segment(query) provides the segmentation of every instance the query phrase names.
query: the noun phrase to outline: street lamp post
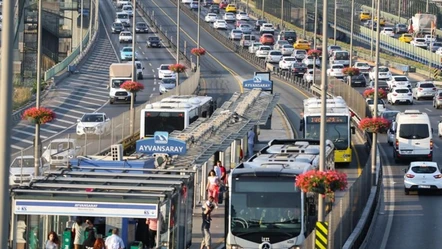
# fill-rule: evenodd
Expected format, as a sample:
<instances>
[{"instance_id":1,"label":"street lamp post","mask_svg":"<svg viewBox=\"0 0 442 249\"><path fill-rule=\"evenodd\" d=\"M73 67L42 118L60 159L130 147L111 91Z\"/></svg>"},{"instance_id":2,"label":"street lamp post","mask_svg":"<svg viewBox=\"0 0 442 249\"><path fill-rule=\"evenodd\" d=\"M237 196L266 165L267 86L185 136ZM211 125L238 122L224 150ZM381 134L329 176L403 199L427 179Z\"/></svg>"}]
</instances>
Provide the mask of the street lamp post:
<instances>
[{"instance_id":1,"label":"street lamp post","mask_svg":"<svg viewBox=\"0 0 442 249\"><path fill-rule=\"evenodd\" d=\"M38 0L38 19L37 54L37 71L36 98L36 102L35 107L40 109L40 104L41 82L41 75L42 67L41 69L42 53L42 11L42 0ZM34 171L35 176L39 176L40 158L40 125L37 121L35 124L34 151L34 163L35 173Z\"/></svg>"},{"instance_id":2,"label":"street lamp post","mask_svg":"<svg viewBox=\"0 0 442 249\"><path fill-rule=\"evenodd\" d=\"M265 0L262 0L262 10L261 19L264 19L265 15L265 11L264 13L265 7Z\"/></svg>"},{"instance_id":3,"label":"street lamp post","mask_svg":"<svg viewBox=\"0 0 442 249\"><path fill-rule=\"evenodd\" d=\"M0 111L3 117L0 127L1 140L0 141L0 154L3 159L1 165L1 172L2 178L1 185L0 210L2 213L0 220L1 225L0 244L0 248L8 248L8 244L10 227L9 225L11 220L10 215L11 210L10 207L9 182L9 171L11 151L11 137L12 123L10 118L12 113L13 73L13 42L14 32L13 28L14 12L14 6L16 1L10 0L3 0L3 28L1 38L2 43L1 52L0 97Z\"/></svg>"},{"instance_id":4,"label":"street lamp post","mask_svg":"<svg viewBox=\"0 0 442 249\"><path fill-rule=\"evenodd\" d=\"M370 57L372 61L373 59L373 46L374 40L373 42L374 34L374 15L375 11L374 4L374 0L372 0L371 13L371 28L370 45Z\"/></svg>"},{"instance_id":5,"label":"street lamp post","mask_svg":"<svg viewBox=\"0 0 442 249\"><path fill-rule=\"evenodd\" d=\"M303 37L305 40L306 36L306 21L307 17L306 4L306 0L303 0Z\"/></svg>"},{"instance_id":6,"label":"street lamp post","mask_svg":"<svg viewBox=\"0 0 442 249\"><path fill-rule=\"evenodd\" d=\"M429 13L429 0L427 0L426 3L426 13Z\"/></svg>"},{"instance_id":7,"label":"street lamp post","mask_svg":"<svg viewBox=\"0 0 442 249\"><path fill-rule=\"evenodd\" d=\"M318 18L318 0L315 0L315 9L314 26L314 34L313 49L316 49L317 35Z\"/></svg>"},{"instance_id":8,"label":"street lamp post","mask_svg":"<svg viewBox=\"0 0 442 249\"><path fill-rule=\"evenodd\" d=\"M199 1L198 6L198 12L197 29L197 47L199 50L200 46L200 21L201 17L200 19L201 11L201 5ZM201 67L200 66L200 56L196 56L197 64L197 68Z\"/></svg>"},{"instance_id":9,"label":"street lamp post","mask_svg":"<svg viewBox=\"0 0 442 249\"><path fill-rule=\"evenodd\" d=\"M283 29L284 23L284 0L281 0L281 23L280 27L281 25L281 30Z\"/></svg>"},{"instance_id":10,"label":"street lamp post","mask_svg":"<svg viewBox=\"0 0 442 249\"><path fill-rule=\"evenodd\" d=\"M378 75L379 70L379 66L380 60L379 56L380 44L380 32L377 32L376 37L376 50L375 55L376 53L375 70L375 77L374 90L375 90L374 94L374 98L373 100L374 104L373 113L373 117L376 118L378 114L378 95L379 73ZM372 138L371 164L371 167L373 179L373 183L377 182L375 178L376 174L376 168L377 146L377 134L378 133L374 132ZM378 10L377 15L377 30L381 29L380 28L380 10ZM380 6L380 0L377 0L377 5Z\"/></svg>"},{"instance_id":11,"label":"street lamp post","mask_svg":"<svg viewBox=\"0 0 442 249\"><path fill-rule=\"evenodd\" d=\"M337 0L334 0L334 37L333 35L334 39L334 45L336 45L337 33L337 26L336 28L337 22Z\"/></svg>"},{"instance_id":12,"label":"street lamp post","mask_svg":"<svg viewBox=\"0 0 442 249\"><path fill-rule=\"evenodd\" d=\"M349 50L350 56L350 68L353 64L353 41L354 23L354 16L355 0L351 0L351 23L350 40L350 52Z\"/></svg>"},{"instance_id":13,"label":"street lamp post","mask_svg":"<svg viewBox=\"0 0 442 249\"><path fill-rule=\"evenodd\" d=\"M83 49L83 42L82 44L83 38L83 26L84 28L83 19L84 4L84 0L81 0L81 7L80 12L81 10L80 17L80 53L82 53Z\"/></svg>"},{"instance_id":14,"label":"street lamp post","mask_svg":"<svg viewBox=\"0 0 442 249\"><path fill-rule=\"evenodd\" d=\"M133 0L132 15L133 15L132 26L132 80L134 83L137 79L138 74L137 73L136 62L135 64L136 58L136 0ZM132 92L131 95L130 117L130 123L131 121L130 130L130 134L133 135L135 130L135 110L134 106L136 99L136 92Z\"/></svg>"},{"instance_id":15,"label":"street lamp post","mask_svg":"<svg viewBox=\"0 0 442 249\"><path fill-rule=\"evenodd\" d=\"M177 0L177 40L176 45L177 49L176 50L176 63L179 64L180 58L180 2L181 1ZM177 77L175 90L176 88L176 94L179 95L180 95L179 84L179 77L178 77ZM200 2L197 4L200 5ZM178 76L178 74L179 73L176 73L177 75ZM199 17L198 18L199 20Z\"/></svg>"},{"instance_id":16,"label":"street lamp post","mask_svg":"<svg viewBox=\"0 0 442 249\"><path fill-rule=\"evenodd\" d=\"M327 65L326 55L323 55L322 63L321 78L321 113L322 121L320 125L320 156L319 171L325 171L326 155L326 124L325 120L327 107L326 108L328 79L326 71ZM328 0L323 0L323 17L322 24L323 32L322 50L323 52L327 51L328 39L327 40L328 17L327 8L328 4ZM318 195L318 221L320 222L324 221L325 217L324 210L324 198Z\"/></svg>"}]
</instances>

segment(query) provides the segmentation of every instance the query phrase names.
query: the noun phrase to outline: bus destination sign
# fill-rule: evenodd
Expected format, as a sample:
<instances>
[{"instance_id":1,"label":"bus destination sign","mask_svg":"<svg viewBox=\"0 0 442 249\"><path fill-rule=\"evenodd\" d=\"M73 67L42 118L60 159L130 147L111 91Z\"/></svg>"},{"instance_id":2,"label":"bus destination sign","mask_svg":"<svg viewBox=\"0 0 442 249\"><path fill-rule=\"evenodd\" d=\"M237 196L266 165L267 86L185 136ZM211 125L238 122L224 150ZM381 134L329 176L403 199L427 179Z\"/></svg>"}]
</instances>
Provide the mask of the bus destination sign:
<instances>
[{"instance_id":1,"label":"bus destination sign","mask_svg":"<svg viewBox=\"0 0 442 249\"><path fill-rule=\"evenodd\" d=\"M348 121L348 117L344 116L327 116L326 118L326 122L329 123L347 123ZM307 123L320 123L321 121L321 117L317 116L313 117L307 117Z\"/></svg>"}]
</instances>

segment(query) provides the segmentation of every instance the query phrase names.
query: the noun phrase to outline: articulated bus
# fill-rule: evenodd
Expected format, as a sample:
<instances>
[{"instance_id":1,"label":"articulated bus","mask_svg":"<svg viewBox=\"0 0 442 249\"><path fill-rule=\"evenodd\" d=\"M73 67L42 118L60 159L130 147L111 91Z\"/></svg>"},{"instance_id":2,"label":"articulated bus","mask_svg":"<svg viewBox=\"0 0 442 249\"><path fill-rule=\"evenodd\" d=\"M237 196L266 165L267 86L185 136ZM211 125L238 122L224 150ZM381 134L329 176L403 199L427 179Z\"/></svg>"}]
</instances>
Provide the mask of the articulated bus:
<instances>
[{"instance_id":1,"label":"articulated bus","mask_svg":"<svg viewBox=\"0 0 442 249\"><path fill-rule=\"evenodd\" d=\"M289 159L273 160L265 161L274 151L278 156L282 153L291 154L290 150L297 146L306 150L299 150L293 154L314 153L314 146L306 146L306 142L318 145L320 140L273 140L269 145L256 155L232 170L229 176L230 187L229 192L230 201L226 216L228 227L226 243L228 249L239 248L249 248L300 249L309 233L313 230L316 219L316 204L317 196L310 193L306 194L296 187L296 176L316 168L310 161L294 160Z\"/></svg>"},{"instance_id":2,"label":"articulated bus","mask_svg":"<svg viewBox=\"0 0 442 249\"><path fill-rule=\"evenodd\" d=\"M351 113L345 101L340 97L336 97L327 99L326 122L326 139L333 141L335 154L334 158L336 163L351 163L352 159L351 136L355 132L354 127L351 126ZM302 128L304 138L309 139L320 139L320 123L324 120L321 116L321 99L317 98L309 98L304 100L304 108L303 117L301 120L301 130Z\"/></svg>"},{"instance_id":3,"label":"articulated bus","mask_svg":"<svg viewBox=\"0 0 442 249\"><path fill-rule=\"evenodd\" d=\"M208 96L184 95L173 96L162 99L161 101L146 105L145 109L141 110L140 127L140 138L152 137L156 131L165 131L170 133L176 130L181 131L185 129L200 117L204 118L208 118L212 115L216 108L216 105L212 98Z\"/></svg>"}]
</instances>

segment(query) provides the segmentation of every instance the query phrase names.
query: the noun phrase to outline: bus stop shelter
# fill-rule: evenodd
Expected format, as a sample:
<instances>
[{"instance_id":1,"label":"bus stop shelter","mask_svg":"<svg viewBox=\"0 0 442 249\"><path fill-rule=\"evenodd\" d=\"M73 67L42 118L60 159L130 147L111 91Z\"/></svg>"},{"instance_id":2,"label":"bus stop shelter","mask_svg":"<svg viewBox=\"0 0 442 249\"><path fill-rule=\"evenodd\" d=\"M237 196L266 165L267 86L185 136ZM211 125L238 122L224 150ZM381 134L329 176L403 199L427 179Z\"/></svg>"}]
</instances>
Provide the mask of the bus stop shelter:
<instances>
[{"instance_id":1,"label":"bus stop shelter","mask_svg":"<svg viewBox=\"0 0 442 249\"><path fill-rule=\"evenodd\" d=\"M114 168L100 168L100 172L94 172L98 169L72 169L68 170L52 171L45 176L37 178L31 181L29 185L11 188L11 226L10 237L12 248L27 248L32 249L43 248L49 232L54 231L60 236L62 244L61 248L71 248L70 233L73 217L101 218L105 223L104 233L113 228L119 228L127 249L135 239L136 221L144 221L148 218L159 218L156 242L164 248L184 248L191 244L193 203L193 176L181 173L163 171L147 172L141 170L137 173L125 173Z\"/></svg>"}]
</instances>

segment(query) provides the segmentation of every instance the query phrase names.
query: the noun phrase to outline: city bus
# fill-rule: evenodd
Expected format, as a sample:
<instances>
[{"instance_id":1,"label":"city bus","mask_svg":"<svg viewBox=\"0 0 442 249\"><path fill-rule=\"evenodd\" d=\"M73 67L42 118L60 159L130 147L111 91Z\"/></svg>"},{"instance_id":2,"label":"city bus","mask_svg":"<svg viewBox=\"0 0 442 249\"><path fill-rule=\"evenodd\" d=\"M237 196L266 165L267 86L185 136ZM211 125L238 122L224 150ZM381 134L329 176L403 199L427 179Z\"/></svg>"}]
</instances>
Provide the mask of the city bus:
<instances>
[{"instance_id":1,"label":"city bus","mask_svg":"<svg viewBox=\"0 0 442 249\"><path fill-rule=\"evenodd\" d=\"M274 151L277 155L281 153L280 149L284 143L291 146L296 145L297 140L275 140L272 146L270 142L265 155L260 152L250 159L232 170L229 176L229 193L230 201L225 215L227 228L226 248L282 248L301 249L309 233L313 230L316 219L316 204L317 196L311 193L304 193L296 187L296 176L305 172L317 169L311 163L293 160L266 161L265 157ZM306 150L295 153L311 152ZM287 150L285 154L291 154Z\"/></svg>"},{"instance_id":2,"label":"city bus","mask_svg":"<svg viewBox=\"0 0 442 249\"><path fill-rule=\"evenodd\" d=\"M355 131L354 127L351 126L351 113L345 101L340 97L336 97L327 99L326 119L325 117L326 125L326 139L332 141L334 145L334 154L335 163L351 163L352 159L351 136ZM320 139L320 124L323 119L321 117L321 99L317 98L309 98L304 100L304 111L300 126L303 133L303 137L307 139Z\"/></svg>"},{"instance_id":3,"label":"city bus","mask_svg":"<svg viewBox=\"0 0 442 249\"><path fill-rule=\"evenodd\" d=\"M185 129L200 117L204 118L208 118L212 115L216 108L216 105L212 98L208 96L184 95L173 96L162 99L161 101L146 105L144 109L141 110L140 127L140 138L143 139L147 137L152 137L156 131L164 131L170 133L176 130L181 131Z\"/></svg>"}]
</instances>

